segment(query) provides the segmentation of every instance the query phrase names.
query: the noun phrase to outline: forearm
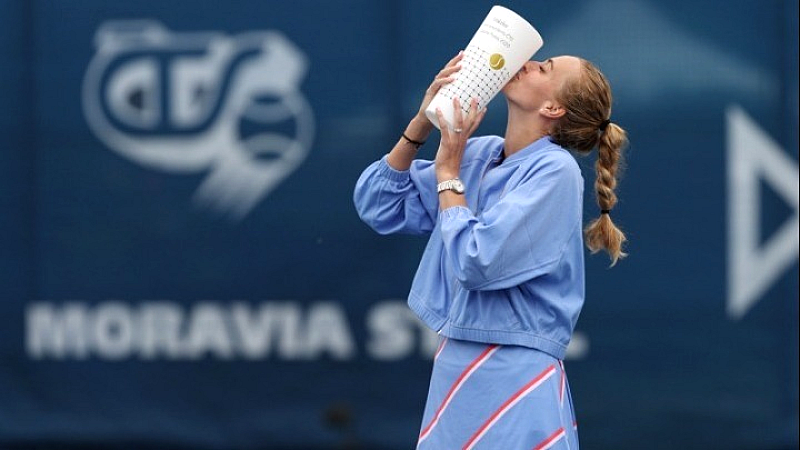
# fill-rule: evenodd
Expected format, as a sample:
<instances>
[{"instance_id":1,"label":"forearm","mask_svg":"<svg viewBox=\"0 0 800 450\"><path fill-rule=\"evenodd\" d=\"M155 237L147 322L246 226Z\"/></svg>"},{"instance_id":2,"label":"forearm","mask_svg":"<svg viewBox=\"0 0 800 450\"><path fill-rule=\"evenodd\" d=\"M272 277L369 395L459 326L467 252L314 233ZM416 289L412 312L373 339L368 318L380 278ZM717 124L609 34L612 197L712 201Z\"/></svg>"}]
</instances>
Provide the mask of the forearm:
<instances>
[{"instance_id":1,"label":"forearm","mask_svg":"<svg viewBox=\"0 0 800 450\"><path fill-rule=\"evenodd\" d=\"M390 152L387 161L390 166L396 170L404 171L409 169L417 153L418 149L415 144L410 142L401 136L396 144ZM411 121L404 131L406 136L415 141L422 142L426 140L434 127L427 118L417 115Z\"/></svg>"},{"instance_id":2,"label":"forearm","mask_svg":"<svg viewBox=\"0 0 800 450\"><path fill-rule=\"evenodd\" d=\"M453 207L458 206L467 206L465 195L461 194L456 194L455 192L448 190L439 193L439 199L440 209L443 210Z\"/></svg>"}]
</instances>

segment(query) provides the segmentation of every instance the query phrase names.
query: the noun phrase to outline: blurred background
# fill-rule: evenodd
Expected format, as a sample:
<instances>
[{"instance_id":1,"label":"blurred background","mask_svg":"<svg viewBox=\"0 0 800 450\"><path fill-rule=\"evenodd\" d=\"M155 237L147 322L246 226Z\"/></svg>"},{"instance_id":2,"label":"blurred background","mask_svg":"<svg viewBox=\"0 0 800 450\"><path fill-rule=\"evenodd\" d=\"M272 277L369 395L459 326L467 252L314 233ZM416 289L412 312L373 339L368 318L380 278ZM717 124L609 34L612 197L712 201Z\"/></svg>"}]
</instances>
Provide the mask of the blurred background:
<instances>
[{"instance_id":1,"label":"blurred background","mask_svg":"<svg viewBox=\"0 0 800 450\"><path fill-rule=\"evenodd\" d=\"M436 339L405 306L405 299L426 239L406 236L379 237L359 221L352 205L352 189L362 169L388 151L418 107L424 89L443 64L465 46L494 3L473 1L214 1L0 0L0 299L0 449L413 449L420 426ZM566 360L584 449L798 449L798 1L570 0L556 2L509 0L503 4L529 20L546 40L536 59L571 53L594 61L609 78L615 93L614 121L629 130L631 144L614 219L628 232L630 256L611 270L605 255L587 256L587 300ZM494 99L478 134L504 134L506 113L503 98ZM585 219L598 214L592 199L593 159L579 158L587 184ZM419 156L432 159L438 142L434 134Z\"/></svg>"}]
</instances>

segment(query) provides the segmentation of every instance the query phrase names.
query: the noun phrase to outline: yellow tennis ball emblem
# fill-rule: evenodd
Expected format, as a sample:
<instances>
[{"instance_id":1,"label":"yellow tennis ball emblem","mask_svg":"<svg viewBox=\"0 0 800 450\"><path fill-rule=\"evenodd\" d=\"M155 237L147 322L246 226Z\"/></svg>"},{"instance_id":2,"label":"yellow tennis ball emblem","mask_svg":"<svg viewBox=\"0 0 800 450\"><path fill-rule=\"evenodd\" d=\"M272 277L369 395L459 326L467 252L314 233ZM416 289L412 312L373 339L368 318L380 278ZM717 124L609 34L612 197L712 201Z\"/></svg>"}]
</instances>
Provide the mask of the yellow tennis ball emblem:
<instances>
[{"instance_id":1,"label":"yellow tennis ball emblem","mask_svg":"<svg viewBox=\"0 0 800 450\"><path fill-rule=\"evenodd\" d=\"M498 53L494 53L496 54L492 54L489 58L489 62L490 66L493 70L499 70L503 68L505 64L505 60L503 56Z\"/></svg>"}]
</instances>

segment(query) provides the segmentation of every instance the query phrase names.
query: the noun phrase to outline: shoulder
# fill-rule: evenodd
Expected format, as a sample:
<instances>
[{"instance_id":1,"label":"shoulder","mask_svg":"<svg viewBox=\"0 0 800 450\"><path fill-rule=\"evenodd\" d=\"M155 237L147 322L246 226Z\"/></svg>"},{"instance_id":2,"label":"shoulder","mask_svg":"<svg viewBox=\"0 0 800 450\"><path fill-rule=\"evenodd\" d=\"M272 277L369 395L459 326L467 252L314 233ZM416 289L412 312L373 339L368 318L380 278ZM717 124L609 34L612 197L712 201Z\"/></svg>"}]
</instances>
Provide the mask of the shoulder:
<instances>
[{"instance_id":1,"label":"shoulder","mask_svg":"<svg viewBox=\"0 0 800 450\"><path fill-rule=\"evenodd\" d=\"M540 153L542 162L560 167L569 168L578 168L578 166L574 156L570 151L550 140L548 144Z\"/></svg>"},{"instance_id":2,"label":"shoulder","mask_svg":"<svg viewBox=\"0 0 800 450\"><path fill-rule=\"evenodd\" d=\"M581 171L580 167L572 153L557 144L551 142L550 144L546 146L536 153L534 157L527 159L528 170L532 172L558 172L570 177L581 177Z\"/></svg>"},{"instance_id":3,"label":"shoulder","mask_svg":"<svg viewBox=\"0 0 800 450\"><path fill-rule=\"evenodd\" d=\"M567 192L582 192L584 182L580 167L574 157L570 152L555 144L548 144L520 162L515 174L515 184L521 189L526 190L539 191L547 186L551 189L560 190Z\"/></svg>"}]
</instances>

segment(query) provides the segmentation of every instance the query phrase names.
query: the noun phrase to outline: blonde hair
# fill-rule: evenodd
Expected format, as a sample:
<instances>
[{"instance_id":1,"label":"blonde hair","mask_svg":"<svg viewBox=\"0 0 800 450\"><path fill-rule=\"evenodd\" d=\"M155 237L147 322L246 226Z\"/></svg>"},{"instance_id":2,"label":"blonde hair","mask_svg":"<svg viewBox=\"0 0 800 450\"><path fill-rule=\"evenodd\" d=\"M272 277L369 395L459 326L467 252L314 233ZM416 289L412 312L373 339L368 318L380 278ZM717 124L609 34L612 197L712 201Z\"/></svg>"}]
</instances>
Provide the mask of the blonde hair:
<instances>
[{"instance_id":1,"label":"blonde hair","mask_svg":"<svg viewBox=\"0 0 800 450\"><path fill-rule=\"evenodd\" d=\"M612 98L610 86L604 75L592 63L581 59L581 74L566 82L560 91L558 100L565 108L566 114L559 119L551 133L552 140L563 147L585 154L597 146L598 156L595 166L596 172L595 190L598 205L603 212L585 228L586 244L593 254L604 248L611 258L612 266L627 255L621 248L626 240L625 234L613 223L609 213L617 203L616 188L622 150L628 143L626 131L616 124L608 122L611 114Z\"/></svg>"}]
</instances>

